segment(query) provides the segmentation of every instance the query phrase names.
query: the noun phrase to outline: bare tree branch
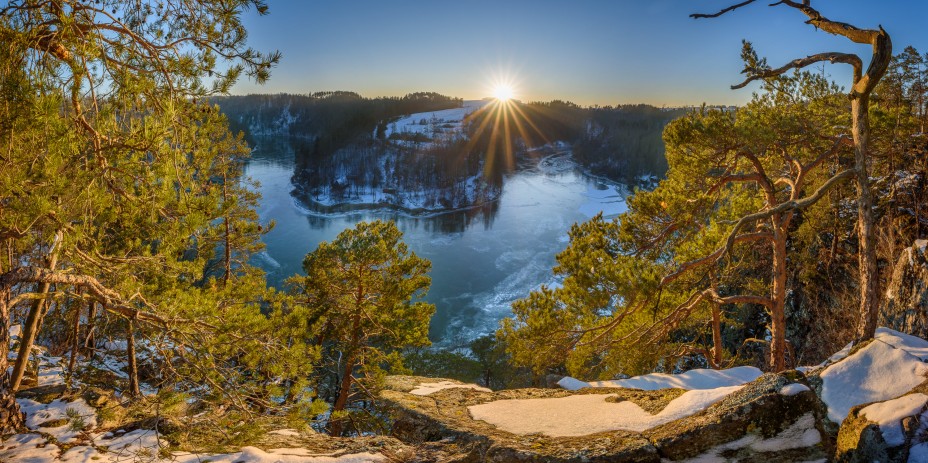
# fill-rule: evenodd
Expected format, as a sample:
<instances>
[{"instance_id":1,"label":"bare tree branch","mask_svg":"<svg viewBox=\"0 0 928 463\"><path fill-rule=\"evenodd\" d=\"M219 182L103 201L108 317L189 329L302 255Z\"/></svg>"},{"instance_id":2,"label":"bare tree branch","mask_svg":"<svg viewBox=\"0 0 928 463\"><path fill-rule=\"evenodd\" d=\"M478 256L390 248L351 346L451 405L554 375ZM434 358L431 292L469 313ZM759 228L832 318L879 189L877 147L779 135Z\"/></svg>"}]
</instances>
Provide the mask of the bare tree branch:
<instances>
[{"instance_id":1,"label":"bare tree branch","mask_svg":"<svg viewBox=\"0 0 928 463\"><path fill-rule=\"evenodd\" d=\"M854 68L855 82L860 79L862 68L862 61L857 55L844 53L832 52L812 55L794 60L779 68L762 70L752 70L752 72L743 82L731 86L732 90L742 88L752 81L779 76L792 69L800 69L818 62L828 61L832 63L842 63L852 65Z\"/></svg>"},{"instance_id":2,"label":"bare tree branch","mask_svg":"<svg viewBox=\"0 0 928 463\"><path fill-rule=\"evenodd\" d=\"M757 0L747 0L737 4L733 5L723 9L715 13L709 14L705 14L695 13L690 15L690 17L695 19L706 18L715 18L723 15L729 12L748 5L753 3Z\"/></svg>"}]
</instances>

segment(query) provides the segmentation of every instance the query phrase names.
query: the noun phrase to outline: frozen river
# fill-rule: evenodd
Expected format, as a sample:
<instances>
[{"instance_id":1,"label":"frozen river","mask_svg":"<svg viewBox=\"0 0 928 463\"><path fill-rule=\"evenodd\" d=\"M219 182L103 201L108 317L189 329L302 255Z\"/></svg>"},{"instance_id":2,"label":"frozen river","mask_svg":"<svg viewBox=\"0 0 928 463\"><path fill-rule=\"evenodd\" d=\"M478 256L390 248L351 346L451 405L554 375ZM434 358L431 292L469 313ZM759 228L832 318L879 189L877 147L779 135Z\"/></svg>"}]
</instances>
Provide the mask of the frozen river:
<instances>
[{"instance_id":1,"label":"frozen river","mask_svg":"<svg viewBox=\"0 0 928 463\"><path fill-rule=\"evenodd\" d=\"M430 335L434 342L444 343L473 338L494 331L500 319L510 315L510 304L544 283L556 283L552 271L556 254L567 246L567 231L573 223L587 220L600 211L611 217L626 210L619 186L582 174L563 152L526 165L516 173L506 177L499 200L484 207L423 217L412 217L388 211L367 211L328 215L312 214L291 196L294 154L285 143L274 143L274 149L256 149L246 171L248 176L259 182L262 197L259 213L263 222L274 220L277 226L264 237L268 248L257 262L269 272L270 285L278 285L289 276L301 272L302 258L320 242L334 239L338 233L360 221L380 219L395 220L411 250L432 262L432 287L426 299L436 305L437 311L432 320Z\"/></svg>"}]
</instances>

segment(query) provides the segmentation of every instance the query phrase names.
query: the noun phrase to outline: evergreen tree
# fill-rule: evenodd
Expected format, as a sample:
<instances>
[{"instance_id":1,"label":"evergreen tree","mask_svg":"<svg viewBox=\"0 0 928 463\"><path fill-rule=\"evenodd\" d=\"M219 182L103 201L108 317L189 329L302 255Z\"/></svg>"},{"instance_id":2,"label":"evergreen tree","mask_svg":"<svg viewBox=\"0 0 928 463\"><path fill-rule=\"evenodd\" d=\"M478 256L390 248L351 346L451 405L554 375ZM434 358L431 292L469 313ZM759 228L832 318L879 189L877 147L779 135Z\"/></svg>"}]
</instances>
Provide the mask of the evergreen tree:
<instances>
[{"instance_id":1,"label":"evergreen tree","mask_svg":"<svg viewBox=\"0 0 928 463\"><path fill-rule=\"evenodd\" d=\"M206 96L227 91L243 72L262 82L278 54L261 54L247 47L240 15L251 6L266 13L266 6L258 1L211 2L149 1L128 3L117 1L87 2L22 0L0 7L0 92L6 97L0 111L0 128L5 147L0 174L0 231L5 259L0 271L0 371L7 371L8 334L12 311L32 301L27 319L28 338L34 340L49 307L67 307L77 300L95 300L107 316L120 319L131 348L137 336L150 337L145 345L166 357L181 355L194 370L212 362L227 366L231 383L246 379L247 361L227 362L230 357L242 359L251 342L266 345L268 329L257 304L217 304L234 308L236 314L198 313L204 306L207 260L215 253L215 242L203 238L230 209L229 200L242 192L220 195L208 186L223 172L228 183L238 182L240 173L203 146L224 139L225 123L202 101ZM0 434L20 425L6 373L0 379ZM217 397L253 391L214 381L220 370L200 370ZM240 341L233 347L211 333L232 333L234 323L241 324ZM259 274L238 269L251 278L239 288L264 287ZM242 147L227 145L229 158L241 159ZM182 376L167 371L156 381L175 381ZM131 373L128 392L137 391L139 379ZM253 243L236 242L240 250L255 249ZM29 350L28 344L16 364L22 365ZM19 383L22 367L13 369ZM135 357L129 352L130 372Z\"/></svg>"},{"instance_id":2,"label":"evergreen tree","mask_svg":"<svg viewBox=\"0 0 928 463\"><path fill-rule=\"evenodd\" d=\"M369 391L383 373L383 368L400 360L398 348L428 345L428 324L435 306L418 300L429 290L430 278L426 275L431 263L411 252L402 240L402 234L393 222L360 222L354 228L343 231L331 242L320 243L317 249L306 256L303 265L306 276L293 277L289 282L293 286L297 305L288 317L306 319L309 326L323 326L318 333L318 343L323 347L325 364L330 366L334 382L332 415L328 430L333 435L342 435L345 425L349 404L357 399L356 385L360 384L362 391Z\"/></svg>"}]
</instances>

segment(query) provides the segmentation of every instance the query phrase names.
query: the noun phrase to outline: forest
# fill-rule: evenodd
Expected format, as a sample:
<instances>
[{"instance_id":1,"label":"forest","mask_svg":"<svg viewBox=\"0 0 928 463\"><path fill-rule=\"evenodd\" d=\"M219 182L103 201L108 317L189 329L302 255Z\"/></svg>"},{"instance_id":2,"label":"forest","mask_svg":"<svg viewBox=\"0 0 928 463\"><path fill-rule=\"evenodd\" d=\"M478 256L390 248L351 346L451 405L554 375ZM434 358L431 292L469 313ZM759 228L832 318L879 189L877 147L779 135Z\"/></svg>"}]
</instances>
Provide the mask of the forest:
<instances>
[{"instance_id":1,"label":"forest","mask_svg":"<svg viewBox=\"0 0 928 463\"><path fill-rule=\"evenodd\" d=\"M761 82L751 101L736 110L708 107L668 111L644 105L584 108L567 102L489 104L463 120L461 138L413 140L386 136L387 127L404 114L459 108L463 101L430 92L395 98L365 98L351 92L224 97L241 77L264 82L281 56L248 48L242 14L249 7L267 13L260 1L67 2L31 0L0 7L0 252L0 435L15 434L27 425L16 395L40 387L43 376L60 375L59 391L118 391L102 421L163 430L172 449L220 452L267 434L271 422L338 436L366 437L390 433L390 410L379 398L389 375L442 376L497 389L543 385L548 375L610 380L643 373L753 366L774 373L820 362L849 342L865 343L874 337L886 286L898 258L928 231L928 107L928 56L909 46L894 55L886 31L844 28L802 3L779 2L802 11L815 27L873 45L872 63L865 71L856 55L814 55L775 69L744 41L744 83ZM270 134L305 140L294 179L308 198L389 189L432 189L457 191L429 202L452 208L467 178L480 178L487 199L515 164L510 160L557 141L568 142L583 169L637 186L642 176L659 176L657 186L635 189L624 215L574 224L554 270L561 283L540 287L517 302L496 333L444 350L429 349L428 323L436 307L421 300L429 287L431 263L408 248L394 222L360 222L304 256L303 272L274 289L252 259L272 225L258 220L259 197L243 173L253 147ZM825 60L853 66L854 80L843 85L804 68ZM68 416L66 424L82 432L87 423Z\"/></svg>"},{"instance_id":2,"label":"forest","mask_svg":"<svg viewBox=\"0 0 928 463\"><path fill-rule=\"evenodd\" d=\"M352 92L339 91L299 95L260 95L212 97L229 120L232 132L242 131L252 147L271 141L265 137L290 136L297 166L293 177L294 195L314 211L327 212L361 205L388 206L409 212L461 209L485 204L499 198L503 177L519 167L515 159L531 157L528 151L563 141L572 146L573 159L587 172L632 186L644 185L643 180L663 176L666 169L661 132L669 121L685 112L681 109L665 110L641 104L612 107L581 107L569 102L510 102L503 109L491 101L457 121L435 121L439 126L430 133L393 130L401 117L420 113L424 116L463 105L463 100L426 92L412 93L400 98L366 98ZM492 135L505 132L512 134L509 138ZM461 125L459 132L452 128L452 123Z\"/></svg>"}]
</instances>

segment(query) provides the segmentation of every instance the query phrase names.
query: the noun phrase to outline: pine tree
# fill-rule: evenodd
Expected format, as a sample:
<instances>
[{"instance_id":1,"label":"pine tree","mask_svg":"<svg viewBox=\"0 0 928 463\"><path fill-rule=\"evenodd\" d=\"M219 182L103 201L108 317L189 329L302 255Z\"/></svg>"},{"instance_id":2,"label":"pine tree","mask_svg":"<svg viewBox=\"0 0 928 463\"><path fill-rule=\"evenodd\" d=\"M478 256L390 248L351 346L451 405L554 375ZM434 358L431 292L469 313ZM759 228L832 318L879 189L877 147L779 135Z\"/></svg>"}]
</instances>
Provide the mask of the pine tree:
<instances>
[{"instance_id":1,"label":"pine tree","mask_svg":"<svg viewBox=\"0 0 928 463\"><path fill-rule=\"evenodd\" d=\"M430 278L426 275L431 263L411 252L402 240L402 234L393 222L374 221L362 222L338 235L333 241L320 243L317 249L307 255L303 263L305 275L290 279L298 305L290 316L302 317L323 327L318 336L336 381L329 432L333 435L341 435L345 429L346 411L356 395L355 384L361 382L367 390L383 372L383 366L397 363L400 348L428 345L428 324L435 306L418 300L425 295L430 285Z\"/></svg>"},{"instance_id":2,"label":"pine tree","mask_svg":"<svg viewBox=\"0 0 928 463\"><path fill-rule=\"evenodd\" d=\"M182 293L199 297L207 257L215 244L202 238L218 218L229 217L228 194L222 201L206 186L224 169L226 179L238 181L239 171L218 165L213 154L201 148L211 140L195 140L199 130L205 126L220 127L207 135L213 142L224 138L225 121L210 120L204 97L227 91L243 72L262 82L279 55L259 53L247 47L240 15L250 7L267 12L261 1L207 2L74 2L21 0L0 7L0 92L5 97L0 112L0 134L5 146L0 161L0 228L4 258L0 273L0 371L7 371L8 328L12 309L40 300L30 308L30 338L40 328L47 304L65 306L73 298L97 301L107 316L123 320L127 336L155 336L166 346L164 333L170 332L176 344L220 349L205 333L222 331L226 325L211 323L218 315L197 320L191 316L202 302L192 297L166 297ZM0 434L20 425L6 373L0 376ZM262 323L257 304L239 304L241 317ZM254 249L240 242L239 249Z\"/></svg>"}]
</instances>

